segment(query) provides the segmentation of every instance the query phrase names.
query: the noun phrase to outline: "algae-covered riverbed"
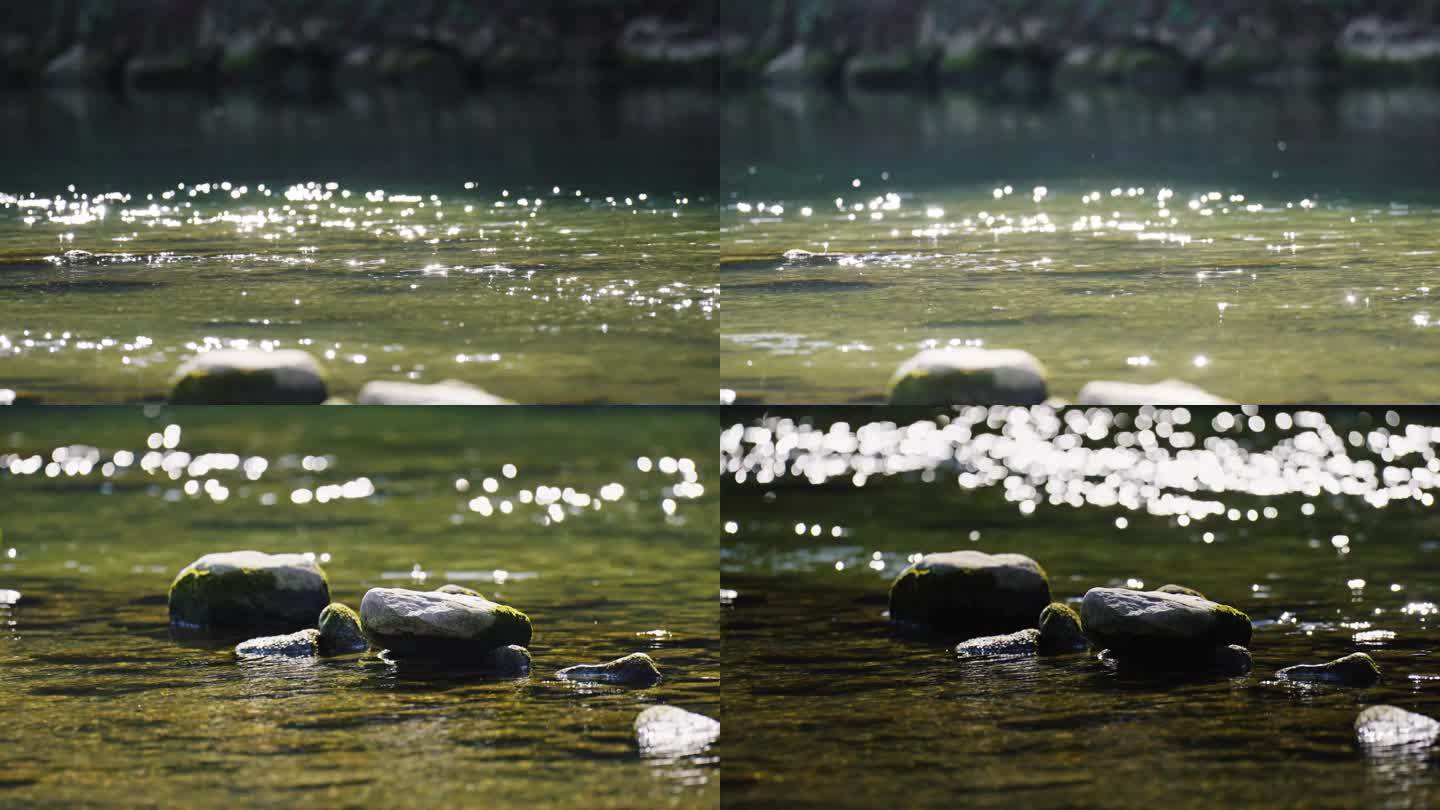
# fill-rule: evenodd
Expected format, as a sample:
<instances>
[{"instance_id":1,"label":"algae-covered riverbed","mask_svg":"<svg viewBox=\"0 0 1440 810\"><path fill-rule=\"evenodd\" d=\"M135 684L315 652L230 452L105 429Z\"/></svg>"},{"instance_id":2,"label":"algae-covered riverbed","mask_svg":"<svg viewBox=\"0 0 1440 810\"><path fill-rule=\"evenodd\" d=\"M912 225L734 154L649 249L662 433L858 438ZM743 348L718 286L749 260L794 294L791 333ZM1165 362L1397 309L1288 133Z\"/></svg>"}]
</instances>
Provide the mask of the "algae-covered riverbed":
<instances>
[{"instance_id":1,"label":"algae-covered riverbed","mask_svg":"<svg viewBox=\"0 0 1440 810\"><path fill-rule=\"evenodd\" d=\"M716 545L718 498L707 471L714 448L715 411L543 409L138 409L24 410L0 419L0 712L5 718L6 753L0 805L199 804L360 806L482 803L491 806L714 807L719 801L719 760L712 750L676 756L642 756L632 724L648 706L670 705L718 718L720 712ZM527 612L534 626L530 677L496 678L453 666L364 655L276 661L236 661L234 639L171 635L165 597L174 574L203 553L249 549L313 554L328 576L332 598L356 607L369 587L428 589L454 582ZM633 688L556 680L560 667L611 660L632 652L648 652L663 673L658 686Z\"/></svg>"},{"instance_id":2,"label":"algae-covered riverbed","mask_svg":"<svg viewBox=\"0 0 1440 810\"><path fill-rule=\"evenodd\" d=\"M1237 402L1427 402L1436 398L1432 383L1412 371L1436 360L1436 229L1440 222L1440 167L1429 145L1440 132L1440 94L1423 88L1217 92L1152 95L1116 90L1067 91L1026 99L971 94L833 93L779 89L734 94L722 107L722 281L728 300L722 323L721 378L741 401L836 403L883 400L895 368L922 348L949 346L1026 349L1048 368L1051 394L1073 401L1085 382L1104 379L1146 384L1176 377Z\"/></svg>"},{"instance_id":3,"label":"algae-covered riverbed","mask_svg":"<svg viewBox=\"0 0 1440 810\"><path fill-rule=\"evenodd\" d=\"M902 799L907 806L1046 807L1230 806L1433 808L1440 790L1434 753L1423 746L1365 750L1357 744L1354 722L1364 706L1390 704L1433 717L1439 714L1440 525L1434 511L1438 419L1433 411L1129 410L996 409L951 411L833 409L727 410L724 442L722 573L727 735L723 743L727 807L869 807ZM892 633L886 614L889 583L921 553L958 550L1025 553L1045 567L1054 599L1075 602L1092 587L1151 589L1175 582L1245 611L1253 622L1253 670L1247 676L1122 674L1088 654L960 660L945 640ZM1274 673L1293 664L1325 662L1356 651L1371 654L1384 673L1380 684L1363 688L1280 682Z\"/></svg>"},{"instance_id":4,"label":"algae-covered riverbed","mask_svg":"<svg viewBox=\"0 0 1440 810\"><path fill-rule=\"evenodd\" d=\"M696 164L694 154L715 151L714 101L704 91L658 90L583 95L561 91L459 96L364 94L306 101L240 94L119 97L68 91L0 96L0 116L18 122L9 135L25 144L0 161L0 387L23 399L98 404L162 399L178 364L197 353L218 348L302 349L325 364L332 394L350 399L371 379L430 383L456 378L518 403L709 402L715 390L717 315L714 173Z\"/></svg>"}]
</instances>

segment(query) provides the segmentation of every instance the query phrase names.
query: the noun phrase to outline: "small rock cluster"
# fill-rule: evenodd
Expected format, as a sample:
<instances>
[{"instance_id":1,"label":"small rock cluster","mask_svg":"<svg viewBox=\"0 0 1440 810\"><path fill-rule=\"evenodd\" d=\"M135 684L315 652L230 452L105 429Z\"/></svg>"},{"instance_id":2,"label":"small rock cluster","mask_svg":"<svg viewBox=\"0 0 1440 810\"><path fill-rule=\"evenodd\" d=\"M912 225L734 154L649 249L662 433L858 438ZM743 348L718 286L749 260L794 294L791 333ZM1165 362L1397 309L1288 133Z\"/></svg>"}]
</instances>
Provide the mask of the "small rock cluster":
<instances>
[{"instance_id":1,"label":"small rock cluster","mask_svg":"<svg viewBox=\"0 0 1440 810\"><path fill-rule=\"evenodd\" d=\"M226 630L258 628L288 632L249 639L235 646L235 655L241 659L337 656L382 649L390 657L434 660L464 666L505 677L523 677L531 671L531 657L527 647L533 634L529 617L518 609L488 600L477 591L450 583L430 592L395 588L372 588L363 596L359 611L331 600L327 577L314 560L304 555L240 551L205 555L180 571L171 585L168 602L171 624L185 630ZM634 653L606 663L575 665L556 672L559 680L590 681L641 688L657 684L662 676L654 660L644 653Z\"/></svg>"},{"instance_id":2,"label":"small rock cluster","mask_svg":"<svg viewBox=\"0 0 1440 810\"><path fill-rule=\"evenodd\" d=\"M1094 650L1099 662L1132 675L1163 676L1178 673L1240 678L1251 671L1252 626L1248 615L1233 607L1213 601L1193 589L1171 583L1149 591L1121 588L1091 588L1081 600L1079 613L1062 602L1052 602L1046 573L1035 560L1018 553L993 554L970 550L925 555L897 575L890 588L889 615L893 625L908 632L919 630L962 639L953 651L962 660L1018 656L1057 655ZM1431 744L1440 734L1440 722L1387 705L1366 708L1355 721L1358 739L1364 745ZM1289 666L1274 673L1277 681L1352 687L1370 687L1381 680L1380 666L1366 653L1354 653L1327 663Z\"/></svg>"},{"instance_id":3,"label":"small rock cluster","mask_svg":"<svg viewBox=\"0 0 1440 810\"><path fill-rule=\"evenodd\" d=\"M948 347L923 350L899 365L889 384L888 400L894 405L979 404L1033 405L1044 403L1050 398L1046 370L1039 360L1028 352L1017 349L988 349L976 347ZM1089 406L1160 405L1224 405L1232 403L1184 381L1170 379L1151 384L1143 384L1109 381L1093 381L1082 386L1076 404Z\"/></svg>"},{"instance_id":4,"label":"small rock cluster","mask_svg":"<svg viewBox=\"0 0 1440 810\"><path fill-rule=\"evenodd\" d=\"M297 554L271 554L250 550L205 555L181 570L171 585L168 601L171 624L185 631L263 628L287 632L243 640L233 651L240 660L350 655L376 649L396 658L440 661L503 678L528 677L533 662L527 648L533 632L529 617L518 609L488 600L477 591L449 583L429 592L395 588L373 588L365 593L358 612L341 603L331 602L327 576L312 558ZM650 706L639 713L633 726L638 747L643 756L670 758L698 754L719 738L719 721L671 706ZM663 677L653 658L643 653L633 653L607 663L570 665L556 672L558 680L594 682L636 688L654 687Z\"/></svg>"},{"instance_id":5,"label":"small rock cluster","mask_svg":"<svg viewBox=\"0 0 1440 810\"><path fill-rule=\"evenodd\" d=\"M172 379L169 401L178 404L348 404L330 395L325 369L313 355L301 350L224 349L199 353L181 364ZM357 403L364 405L509 405L516 404L462 381L447 380L432 384L385 381L370 381L359 392Z\"/></svg>"}]
</instances>

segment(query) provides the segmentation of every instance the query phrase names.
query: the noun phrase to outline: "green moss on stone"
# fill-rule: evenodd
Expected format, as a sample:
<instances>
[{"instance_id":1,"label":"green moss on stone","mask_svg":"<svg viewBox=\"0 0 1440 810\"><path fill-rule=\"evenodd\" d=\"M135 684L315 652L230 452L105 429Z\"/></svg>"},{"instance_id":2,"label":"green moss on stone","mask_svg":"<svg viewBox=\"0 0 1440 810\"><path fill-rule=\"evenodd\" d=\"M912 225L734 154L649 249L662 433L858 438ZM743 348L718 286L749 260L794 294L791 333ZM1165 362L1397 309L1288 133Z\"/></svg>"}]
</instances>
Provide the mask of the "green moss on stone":
<instances>
[{"instance_id":1,"label":"green moss on stone","mask_svg":"<svg viewBox=\"0 0 1440 810\"><path fill-rule=\"evenodd\" d=\"M342 603L331 603L321 612L318 622L318 628L320 632L320 648L323 655L334 655L365 651L369 645L361 627L361 620L357 612Z\"/></svg>"}]
</instances>

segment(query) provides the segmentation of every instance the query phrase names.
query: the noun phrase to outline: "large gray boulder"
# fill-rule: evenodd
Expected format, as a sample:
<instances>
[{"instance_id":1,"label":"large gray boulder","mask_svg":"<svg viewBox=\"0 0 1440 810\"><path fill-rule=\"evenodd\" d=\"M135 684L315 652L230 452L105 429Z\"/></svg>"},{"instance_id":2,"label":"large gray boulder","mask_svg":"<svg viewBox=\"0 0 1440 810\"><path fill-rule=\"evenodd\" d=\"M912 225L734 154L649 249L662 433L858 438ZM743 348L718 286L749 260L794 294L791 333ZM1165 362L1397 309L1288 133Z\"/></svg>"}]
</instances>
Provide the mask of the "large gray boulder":
<instances>
[{"instance_id":1,"label":"large gray boulder","mask_svg":"<svg viewBox=\"0 0 1440 810\"><path fill-rule=\"evenodd\" d=\"M1043 403L1047 397L1046 371L1034 356L1020 349L938 348L923 350L900 365L890 383L889 402L896 405L981 404L1033 405Z\"/></svg>"},{"instance_id":2,"label":"large gray boulder","mask_svg":"<svg viewBox=\"0 0 1440 810\"><path fill-rule=\"evenodd\" d=\"M1211 656L1215 648L1229 645L1248 646L1253 628L1247 615L1237 609L1195 596L1118 588L1093 588L1084 596L1080 613L1084 632L1097 649L1108 650L1120 657L1164 657Z\"/></svg>"},{"instance_id":3,"label":"large gray boulder","mask_svg":"<svg viewBox=\"0 0 1440 810\"><path fill-rule=\"evenodd\" d=\"M368 591L362 599L360 613L363 630L374 648L389 650L392 655L470 660L477 662L495 648L511 645L526 647L530 642L532 631L529 618L518 610L479 597L430 591L426 592L392 588L376 588Z\"/></svg>"},{"instance_id":4,"label":"large gray boulder","mask_svg":"<svg viewBox=\"0 0 1440 810\"><path fill-rule=\"evenodd\" d=\"M437 383L424 384L394 381L374 381L366 383L357 396L356 403L360 405L514 405L512 401L496 396L470 384L454 380L446 380Z\"/></svg>"},{"instance_id":5,"label":"large gray boulder","mask_svg":"<svg viewBox=\"0 0 1440 810\"><path fill-rule=\"evenodd\" d=\"M637 715L634 726L638 746L642 755L652 757L680 757L701 753L718 739L720 732L720 724L718 720L671 706L650 706Z\"/></svg>"},{"instance_id":6,"label":"large gray boulder","mask_svg":"<svg viewBox=\"0 0 1440 810\"><path fill-rule=\"evenodd\" d=\"M653 659L645 653L632 653L621 658L600 664L590 665L586 664L576 665L559 670L555 675L562 680L583 681L592 681L637 687L648 687L660 682L661 674Z\"/></svg>"},{"instance_id":7,"label":"large gray boulder","mask_svg":"<svg viewBox=\"0 0 1440 810\"><path fill-rule=\"evenodd\" d=\"M1407 711L1391 705L1374 705L1366 708L1359 713L1355 722L1355 730L1359 744L1368 748L1385 748L1397 746L1416 747L1426 747L1432 745L1440 735L1440 722L1427 716Z\"/></svg>"},{"instance_id":8,"label":"large gray boulder","mask_svg":"<svg viewBox=\"0 0 1440 810\"><path fill-rule=\"evenodd\" d=\"M1276 672L1276 679L1301 682L1311 682L1350 686L1370 686L1381 680L1381 672L1377 664L1368 654L1357 652L1323 664L1304 664L1287 667Z\"/></svg>"},{"instance_id":9,"label":"large gray boulder","mask_svg":"<svg viewBox=\"0 0 1440 810\"><path fill-rule=\"evenodd\" d=\"M900 573L891 586L889 602L892 621L970 637L1001 634L1034 627L1038 616L1050 602L1050 592L1045 572L1033 559L1019 554L995 554L966 550L926 555Z\"/></svg>"},{"instance_id":10,"label":"large gray boulder","mask_svg":"<svg viewBox=\"0 0 1440 810\"><path fill-rule=\"evenodd\" d=\"M313 657L320 652L320 632L312 627L292 634L254 638L238 644L235 648L235 654L241 659L271 658L275 657L286 658Z\"/></svg>"},{"instance_id":11,"label":"large gray boulder","mask_svg":"<svg viewBox=\"0 0 1440 810\"><path fill-rule=\"evenodd\" d=\"M301 350L272 350L231 349L202 352L183 362L173 377L170 401L179 404L321 404L327 396L323 369L313 356Z\"/></svg>"},{"instance_id":12,"label":"large gray boulder","mask_svg":"<svg viewBox=\"0 0 1440 810\"><path fill-rule=\"evenodd\" d=\"M330 602L327 577L313 559L299 554L270 554L252 550L207 554L181 570L170 586L168 603L171 622L184 627L197 628L242 626L294 629L315 626L316 618Z\"/></svg>"}]
</instances>

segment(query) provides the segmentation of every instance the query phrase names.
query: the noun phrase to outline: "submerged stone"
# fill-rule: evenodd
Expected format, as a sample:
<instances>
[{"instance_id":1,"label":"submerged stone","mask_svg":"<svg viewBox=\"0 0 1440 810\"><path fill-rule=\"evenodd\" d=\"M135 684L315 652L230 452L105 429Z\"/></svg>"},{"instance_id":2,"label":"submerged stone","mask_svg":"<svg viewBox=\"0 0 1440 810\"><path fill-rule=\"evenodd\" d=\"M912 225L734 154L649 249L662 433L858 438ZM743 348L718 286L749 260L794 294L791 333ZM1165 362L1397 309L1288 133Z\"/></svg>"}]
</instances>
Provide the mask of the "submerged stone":
<instances>
[{"instance_id":1,"label":"submerged stone","mask_svg":"<svg viewBox=\"0 0 1440 810\"><path fill-rule=\"evenodd\" d=\"M1207 659L1215 648L1231 645L1245 647L1250 641L1252 629L1248 616L1234 608L1190 595L1139 591L1117 588L1093 588L1085 596L1080 610L1084 633L1096 648L1109 650L1119 657L1159 657L1183 660L1188 658Z\"/></svg>"},{"instance_id":2,"label":"submerged stone","mask_svg":"<svg viewBox=\"0 0 1440 810\"><path fill-rule=\"evenodd\" d=\"M1427 716L1407 711L1391 705L1374 705L1366 708L1360 712L1355 721L1355 729L1358 742L1368 748L1382 748L1396 746L1428 747L1440 737L1440 722Z\"/></svg>"},{"instance_id":3,"label":"submerged stone","mask_svg":"<svg viewBox=\"0 0 1440 810\"><path fill-rule=\"evenodd\" d=\"M1055 602L1045 607L1039 618L1039 651L1043 654L1060 654L1070 652L1080 652L1089 649L1089 643L1083 633L1079 614L1071 607L1063 603Z\"/></svg>"},{"instance_id":4,"label":"submerged stone","mask_svg":"<svg viewBox=\"0 0 1440 810\"><path fill-rule=\"evenodd\" d=\"M901 572L892 584L889 596L890 616L893 621L919 625L935 630L958 633L968 637L1008 633L1034 626L1038 614L1050 603L1050 592L1044 571L1034 560L1019 554L990 554L969 550L927 555Z\"/></svg>"},{"instance_id":5,"label":"submerged stone","mask_svg":"<svg viewBox=\"0 0 1440 810\"><path fill-rule=\"evenodd\" d=\"M495 648L509 645L528 646L532 632L529 617L516 609L474 596L431 591L426 592L392 588L376 588L367 592L361 602L360 613L364 632L375 648L389 650L393 655L457 659L476 661Z\"/></svg>"},{"instance_id":6,"label":"submerged stone","mask_svg":"<svg viewBox=\"0 0 1440 810\"><path fill-rule=\"evenodd\" d=\"M207 351L195 355L181 365L173 378L170 402L183 404L322 404L327 398L323 369L313 356L300 350L236 350Z\"/></svg>"},{"instance_id":7,"label":"submerged stone","mask_svg":"<svg viewBox=\"0 0 1440 810\"><path fill-rule=\"evenodd\" d=\"M703 751L718 739L720 732L720 721L672 706L651 706L640 712L635 719L634 728L641 755L655 757L676 757L697 754Z\"/></svg>"},{"instance_id":8,"label":"submerged stone","mask_svg":"<svg viewBox=\"0 0 1440 810\"><path fill-rule=\"evenodd\" d=\"M1075 404L1088 406L1165 405L1169 406L1190 405L1225 405L1233 403L1180 380L1169 379L1154 384L1141 384L1107 381L1092 381L1081 388Z\"/></svg>"},{"instance_id":9,"label":"submerged stone","mask_svg":"<svg viewBox=\"0 0 1440 810\"><path fill-rule=\"evenodd\" d=\"M890 404L903 405L953 404L998 404L1031 405L1043 403L1047 397L1046 372L1038 360L1027 352L1013 349L999 350L976 348L925 349L902 363L891 380L889 398Z\"/></svg>"},{"instance_id":10,"label":"submerged stone","mask_svg":"<svg viewBox=\"0 0 1440 810\"><path fill-rule=\"evenodd\" d=\"M1276 674L1277 679L1292 681L1317 682L1351 686L1370 686L1381 680L1381 672L1377 664L1368 654L1357 652L1323 664L1306 664L1296 665L1279 670Z\"/></svg>"},{"instance_id":11,"label":"submerged stone","mask_svg":"<svg viewBox=\"0 0 1440 810\"><path fill-rule=\"evenodd\" d=\"M326 606L319 616L320 649L324 655L340 655L357 652L363 652L369 648L369 644L362 630L359 614L344 604L336 602Z\"/></svg>"},{"instance_id":12,"label":"submerged stone","mask_svg":"<svg viewBox=\"0 0 1440 810\"><path fill-rule=\"evenodd\" d=\"M515 403L489 393L475 386L456 380L446 380L432 384L423 384L393 381L374 381L364 384L356 400L356 404L363 405L511 405Z\"/></svg>"},{"instance_id":13,"label":"submerged stone","mask_svg":"<svg viewBox=\"0 0 1440 810\"><path fill-rule=\"evenodd\" d=\"M1238 677L1246 675L1252 671L1253 663L1251 655L1247 648L1239 645L1226 645L1214 647L1194 649L1177 656L1120 656L1111 650L1102 650L1098 656L1100 661L1125 675L1151 677L1208 675L1226 677Z\"/></svg>"},{"instance_id":14,"label":"submerged stone","mask_svg":"<svg viewBox=\"0 0 1440 810\"><path fill-rule=\"evenodd\" d=\"M1185 586L1174 584L1167 584L1155 589L1155 592L1162 593L1176 594L1193 596L1203 599L1207 598L1205 595L1197 590L1189 588Z\"/></svg>"},{"instance_id":15,"label":"submerged stone","mask_svg":"<svg viewBox=\"0 0 1440 810\"><path fill-rule=\"evenodd\" d=\"M260 626L313 627L318 614L330 603L327 577L314 560L299 554L272 554L248 550L205 555L181 570L171 585L168 600L171 622L190 627Z\"/></svg>"},{"instance_id":16,"label":"submerged stone","mask_svg":"<svg viewBox=\"0 0 1440 810\"><path fill-rule=\"evenodd\" d=\"M235 647L235 654L241 658L287 657L314 657L320 652L321 631L310 628L290 634L255 638L242 642Z\"/></svg>"},{"instance_id":17,"label":"submerged stone","mask_svg":"<svg viewBox=\"0 0 1440 810\"><path fill-rule=\"evenodd\" d=\"M459 585L447 583L435 589L434 592L471 596L485 598L483 594L475 590Z\"/></svg>"},{"instance_id":18,"label":"submerged stone","mask_svg":"<svg viewBox=\"0 0 1440 810\"><path fill-rule=\"evenodd\" d=\"M581 681L594 681L640 687L652 686L660 681L661 674L653 659L645 653L632 653L621 658L601 664L590 665L586 664L576 665L559 670L556 674L559 679Z\"/></svg>"},{"instance_id":19,"label":"submerged stone","mask_svg":"<svg viewBox=\"0 0 1440 810\"><path fill-rule=\"evenodd\" d=\"M1028 628L1010 634L980 637L969 639L960 643L954 648L954 652L962 658L1013 656L1032 656L1038 653L1041 635L1039 630Z\"/></svg>"},{"instance_id":20,"label":"submerged stone","mask_svg":"<svg viewBox=\"0 0 1440 810\"><path fill-rule=\"evenodd\" d=\"M527 676L531 672L532 664L531 654L525 647L517 645L508 645L495 648L485 653L479 660L479 665L487 671L498 676L515 678Z\"/></svg>"}]
</instances>

